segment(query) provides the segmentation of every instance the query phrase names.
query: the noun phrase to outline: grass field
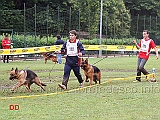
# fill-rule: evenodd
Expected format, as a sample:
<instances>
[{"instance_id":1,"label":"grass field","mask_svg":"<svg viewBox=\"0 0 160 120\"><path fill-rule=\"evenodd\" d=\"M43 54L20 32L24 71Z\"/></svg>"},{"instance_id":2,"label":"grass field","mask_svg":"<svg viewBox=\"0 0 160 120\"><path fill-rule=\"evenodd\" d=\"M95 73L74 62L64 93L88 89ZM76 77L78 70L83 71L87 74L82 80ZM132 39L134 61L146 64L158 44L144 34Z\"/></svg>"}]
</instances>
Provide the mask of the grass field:
<instances>
[{"instance_id":1,"label":"grass field","mask_svg":"<svg viewBox=\"0 0 160 120\"><path fill-rule=\"evenodd\" d=\"M160 119L160 106L159 102L160 98L160 89L159 85L160 71L160 67L159 60L155 60L155 56L151 56L145 67L150 73L153 67L157 68L156 69L156 78L158 82L152 83L145 81L145 76L142 76L142 82L138 83L134 83L131 81L135 80L137 59L137 56L132 56L130 57L124 57L106 58L102 60L99 58L89 58L89 63L91 64L96 63L95 65L101 69L102 75L102 84L98 85L94 85L91 87L87 87L90 83L84 83L85 87L84 89L79 89L79 84L75 76L71 73L70 79L68 85L68 90L65 92L58 88L57 84L62 82L63 70L64 64L55 64L49 61L45 65L43 60L29 61L12 61L8 64L0 63L0 120L39 120L43 119L50 120L112 120L138 120L142 119L151 120L156 120ZM40 77L41 81L47 84L46 88L45 86L46 91L42 91L41 88L36 85L32 85L31 88L32 92L30 93L27 92L25 86L22 86L13 93L10 91L13 86L16 82L16 80L14 81L9 80L9 74L12 67L20 70L28 68L36 72L36 74ZM20 110L10 110L10 105L20 105ZM83 70L81 70L83 77L84 78ZM95 62L99 61L98 63Z\"/></svg>"}]
</instances>

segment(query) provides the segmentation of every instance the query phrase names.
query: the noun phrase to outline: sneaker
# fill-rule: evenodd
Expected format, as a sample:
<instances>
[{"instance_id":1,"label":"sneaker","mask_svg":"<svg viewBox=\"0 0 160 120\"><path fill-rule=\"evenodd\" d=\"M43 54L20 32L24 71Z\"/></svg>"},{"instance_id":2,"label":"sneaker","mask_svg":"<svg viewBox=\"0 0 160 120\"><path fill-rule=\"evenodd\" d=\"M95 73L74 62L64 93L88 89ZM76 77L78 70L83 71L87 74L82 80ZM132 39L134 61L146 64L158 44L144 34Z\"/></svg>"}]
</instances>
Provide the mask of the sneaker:
<instances>
[{"instance_id":1,"label":"sneaker","mask_svg":"<svg viewBox=\"0 0 160 120\"><path fill-rule=\"evenodd\" d=\"M83 88L84 87L83 83L80 83L80 88Z\"/></svg>"},{"instance_id":2,"label":"sneaker","mask_svg":"<svg viewBox=\"0 0 160 120\"><path fill-rule=\"evenodd\" d=\"M66 90L66 86L61 84L58 84L58 85L61 89Z\"/></svg>"},{"instance_id":3,"label":"sneaker","mask_svg":"<svg viewBox=\"0 0 160 120\"><path fill-rule=\"evenodd\" d=\"M139 80L135 80L132 82L142 82Z\"/></svg>"}]
</instances>

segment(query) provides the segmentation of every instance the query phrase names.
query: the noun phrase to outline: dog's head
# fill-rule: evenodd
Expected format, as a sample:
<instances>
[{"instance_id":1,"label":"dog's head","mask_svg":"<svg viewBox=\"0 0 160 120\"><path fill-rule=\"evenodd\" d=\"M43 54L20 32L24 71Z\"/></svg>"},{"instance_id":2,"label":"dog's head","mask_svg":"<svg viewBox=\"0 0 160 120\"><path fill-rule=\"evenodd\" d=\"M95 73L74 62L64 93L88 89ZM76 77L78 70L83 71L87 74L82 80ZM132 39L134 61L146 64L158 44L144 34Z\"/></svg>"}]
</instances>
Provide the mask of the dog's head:
<instances>
[{"instance_id":1,"label":"dog's head","mask_svg":"<svg viewBox=\"0 0 160 120\"><path fill-rule=\"evenodd\" d=\"M42 54L45 58L47 55L47 53L46 52L42 52Z\"/></svg>"},{"instance_id":2,"label":"dog's head","mask_svg":"<svg viewBox=\"0 0 160 120\"><path fill-rule=\"evenodd\" d=\"M85 67L86 69L89 65L87 57L85 61L82 57L82 60L80 64L80 66L84 71L85 69Z\"/></svg>"},{"instance_id":3,"label":"dog's head","mask_svg":"<svg viewBox=\"0 0 160 120\"><path fill-rule=\"evenodd\" d=\"M18 68L14 69L13 67L11 70L9 79L12 80L17 79L19 75Z\"/></svg>"},{"instance_id":4,"label":"dog's head","mask_svg":"<svg viewBox=\"0 0 160 120\"><path fill-rule=\"evenodd\" d=\"M53 62L58 62L57 59L57 57L55 56L53 56L52 59Z\"/></svg>"}]
</instances>

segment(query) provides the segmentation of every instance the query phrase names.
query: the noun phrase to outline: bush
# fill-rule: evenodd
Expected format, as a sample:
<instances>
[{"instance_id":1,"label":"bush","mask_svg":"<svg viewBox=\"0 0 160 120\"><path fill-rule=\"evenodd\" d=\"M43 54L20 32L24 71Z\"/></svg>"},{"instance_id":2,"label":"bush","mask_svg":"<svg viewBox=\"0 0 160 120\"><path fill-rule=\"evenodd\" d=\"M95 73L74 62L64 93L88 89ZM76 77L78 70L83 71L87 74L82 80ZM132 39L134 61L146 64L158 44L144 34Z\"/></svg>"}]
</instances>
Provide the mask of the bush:
<instances>
[{"instance_id":1,"label":"bush","mask_svg":"<svg viewBox=\"0 0 160 120\"><path fill-rule=\"evenodd\" d=\"M57 39L56 37L52 36L52 35L47 37L45 36L42 37L40 36L29 35L24 36L23 34L19 35L20 34L15 34L14 36L14 40L12 40L13 44L13 47L16 48L33 47L50 46L55 45L55 43ZM104 45L133 45L132 40L136 38L130 38L118 39L114 39L110 38L106 39L103 38L101 43ZM86 39L82 39L80 40L83 45L99 45L99 39L95 39L97 38L90 40ZM68 38L67 37L66 38L62 38L65 42ZM1 34L0 36L1 40L3 37Z\"/></svg>"}]
</instances>

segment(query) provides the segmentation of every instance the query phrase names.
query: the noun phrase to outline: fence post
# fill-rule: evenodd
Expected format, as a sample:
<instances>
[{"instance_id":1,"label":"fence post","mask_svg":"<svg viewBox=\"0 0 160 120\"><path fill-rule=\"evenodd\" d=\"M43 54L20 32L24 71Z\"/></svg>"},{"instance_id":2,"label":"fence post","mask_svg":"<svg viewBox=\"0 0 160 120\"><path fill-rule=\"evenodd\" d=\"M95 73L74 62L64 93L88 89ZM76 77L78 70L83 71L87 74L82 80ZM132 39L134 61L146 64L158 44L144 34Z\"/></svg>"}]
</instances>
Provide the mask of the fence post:
<instances>
[{"instance_id":1,"label":"fence post","mask_svg":"<svg viewBox=\"0 0 160 120\"><path fill-rule=\"evenodd\" d=\"M144 15L144 31L145 29L145 21L146 15Z\"/></svg>"},{"instance_id":2,"label":"fence post","mask_svg":"<svg viewBox=\"0 0 160 120\"><path fill-rule=\"evenodd\" d=\"M71 29L71 8L70 6L69 13L69 32Z\"/></svg>"},{"instance_id":3,"label":"fence post","mask_svg":"<svg viewBox=\"0 0 160 120\"><path fill-rule=\"evenodd\" d=\"M79 28L78 26L79 36L79 40L80 38L80 7L79 10L79 26L78 24Z\"/></svg>"},{"instance_id":4,"label":"fence post","mask_svg":"<svg viewBox=\"0 0 160 120\"><path fill-rule=\"evenodd\" d=\"M60 34L60 7L58 5L58 34Z\"/></svg>"},{"instance_id":5,"label":"fence post","mask_svg":"<svg viewBox=\"0 0 160 120\"><path fill-rule=\"evenodd\" d=\"M150 16L150 33L151 31L151 14Z\"/></svg>"},{"instance_id":6,"label":"fence post","mask_svg":"<svg viewBox=\"0 0 160 120\"><path fill-rule=\"evenodd\" d=\"M35 44L37 48L37 44L36 35L36 3L35 6Z\"/></svg>"},{"instance_id":7,"label":"fence post","mask_svg":"<svg viewBox=\"0 0 160 120\"><path fill-rule=\"evenodd\" d=\"M138 31L139 23L138 25L139 21L139 15L138 13L137 20L137 25L136 36L136 40L138 35Z\"/></svg>"},{"instance_id":8,"label":"fence post","mask_svg":"<svg viewBox=\"0 0 160 120\"><path fill-rule=\"evenodd\" d=\"M26 47L26 29L25 16L25 11L26 13L25 9L26 11L25 4L24 2L24 47Z\"/></svg>"}]
</instances>

